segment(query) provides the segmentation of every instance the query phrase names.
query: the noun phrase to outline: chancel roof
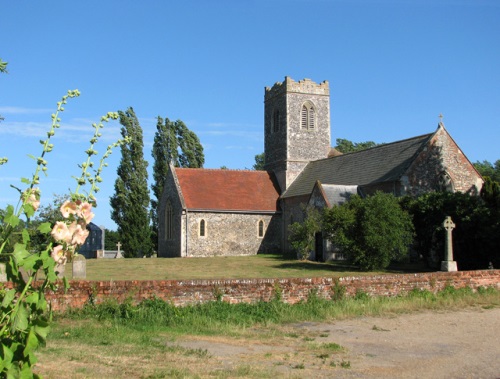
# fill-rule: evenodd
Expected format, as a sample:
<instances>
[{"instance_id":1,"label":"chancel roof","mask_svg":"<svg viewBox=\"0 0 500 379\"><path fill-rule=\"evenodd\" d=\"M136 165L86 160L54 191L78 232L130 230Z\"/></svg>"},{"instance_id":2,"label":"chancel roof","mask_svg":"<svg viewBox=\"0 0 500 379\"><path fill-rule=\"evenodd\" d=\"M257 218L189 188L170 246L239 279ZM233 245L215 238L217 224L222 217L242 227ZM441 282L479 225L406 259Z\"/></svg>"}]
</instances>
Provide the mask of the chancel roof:
<instances>
[{"instance_id":1,"label":"chancel roof","mask_svg":"<svg viewBox=\"0 0 500 379\"><path fill-rule=\"evenodd\" d=\"M322 184L321 186L326 200L329 206L337 205L342 204L348 201L351 196L358 193L358 185L342 185Z\"/></svg>"},{"instance_id":2,"label":"chancel roof","mask_svg":"<svg viewBox=\"0 0 500 379\"><path fill-rule=\"evenodd\" d=\"M398 180L405 172L421 150L434 134L433 133L395 142L381 145L357 152L345 154L310 162L282 196L284 198L310 194L317 180L323 184L352 185L364 185Z\"/></svg>"},{"instance_id":3,"label":"chancel roof","mask_svg":"<svg viewBox=\"0 0 500 379\"><path fill-rule=\"evenodd\" d=\"M257 212L278 212L278 202L279 194L278 189L269 173L265 171L239 170L207 169L175 168L175 172L185 204L188 209L195 210Z\"/></svg>"}]
</instances>

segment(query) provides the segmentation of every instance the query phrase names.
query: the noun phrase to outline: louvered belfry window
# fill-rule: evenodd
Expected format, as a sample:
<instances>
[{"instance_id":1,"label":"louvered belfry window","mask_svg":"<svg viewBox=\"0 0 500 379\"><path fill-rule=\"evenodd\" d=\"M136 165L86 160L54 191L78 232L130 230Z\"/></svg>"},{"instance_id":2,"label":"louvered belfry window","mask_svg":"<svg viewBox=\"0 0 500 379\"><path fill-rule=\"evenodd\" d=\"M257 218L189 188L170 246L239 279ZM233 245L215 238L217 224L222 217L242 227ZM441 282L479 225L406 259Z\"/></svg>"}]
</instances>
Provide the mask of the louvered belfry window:
<instances>
[{"instance_id":1,"label":"louvered belfry window","mask_svg":"<svg viewBox=\"0 0 500 379\"><path fill-rule=\"evenodd\" d=\"M302 106L301 113L301 128L305 130L314 130L315 128L315 110L313 105L309 103L307 103Z\"/></svg>"},{"instance_id":2,"label":"louvered belfry window","mask_svg":"<svg viewBox=\"0 0 500 379\"><path fill-rule=\"evenodd\" d=\"M280 130L280 114L279 110L275 110L273 116L273 132L279 132Z\"/></svg>"}]
</instances>

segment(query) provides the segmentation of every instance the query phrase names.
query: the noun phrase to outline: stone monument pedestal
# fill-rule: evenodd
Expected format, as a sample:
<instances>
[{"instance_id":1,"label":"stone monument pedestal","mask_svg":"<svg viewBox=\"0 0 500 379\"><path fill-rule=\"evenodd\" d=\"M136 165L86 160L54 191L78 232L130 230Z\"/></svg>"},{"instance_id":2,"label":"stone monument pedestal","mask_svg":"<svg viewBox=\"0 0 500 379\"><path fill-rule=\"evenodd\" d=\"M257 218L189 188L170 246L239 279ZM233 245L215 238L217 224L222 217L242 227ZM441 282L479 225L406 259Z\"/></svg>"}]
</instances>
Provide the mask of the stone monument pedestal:
<instances>
[{"instance_id":1,"label":"stone monument pedestal","mask_svg":"<svg viewBox=\"0 0 500 379\"><path fill-rule=\"evenodd\" d=\"M441 271L450 272L458 271L457 266L457 262L455 261L442 261L441 264Z\"/></svg>"}]
</instances>

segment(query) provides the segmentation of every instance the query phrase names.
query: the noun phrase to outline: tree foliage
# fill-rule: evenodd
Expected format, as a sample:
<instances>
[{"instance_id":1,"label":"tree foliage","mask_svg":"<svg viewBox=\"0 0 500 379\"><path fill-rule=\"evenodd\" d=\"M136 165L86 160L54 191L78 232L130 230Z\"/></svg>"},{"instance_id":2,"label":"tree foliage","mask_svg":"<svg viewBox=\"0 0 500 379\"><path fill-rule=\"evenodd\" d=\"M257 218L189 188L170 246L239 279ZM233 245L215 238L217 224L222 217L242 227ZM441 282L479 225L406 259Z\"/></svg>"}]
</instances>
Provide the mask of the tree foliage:
<instances>
[{"instance_id":1,"label":"tree foliage","mask_svg":"<svg viewBox=\"0 0 500 379\"><path fill-rule=\"evenodd\" d=\"M500 159L493 164L489 161L485 160L481 162L478 161L473 164L477 171L484 177L490 177L493 181L500 182Z\"/></svg>"},{"instance_id":2,"label":"tree foliage","mask_svg":"<svg viewBox=\"0 0 500 379\"><path fill-rule=\"evenodd\" d=\"M397 199L391 194L377 192L373 195L363 198L354 195L349 202L325 210L323 222L324 231L330 240L346 254L349 260L364 270L376 270L386 268L392 261L404 259L408 256L409 247L413 237L413 227L410 215L401 209Z\"/></svg>"},{"instance_id":3,"label":"tree foliage","mask_svg":"<svg viewBox=\"0 0 500 379\"><path fill-rule=\"evenodd\" d=\"M153 194L151 201L152 241L155 251L158 249L158 207L169 168L169 164L179 167L198 168L202 168L205 160L203 148L197 135L192 131L180 120L174 122L166 118L157 117L157 129L155 134L152 155L154 159L153 174L153 183L151 187Z\"/></svg>"},{"instance_id":4,"label":"tree foliage","mask_svg":"<svg viewBox=\"0 0 500 379\"><path fill-rule=\"evenodd\" d=\"M337 138L336 140L336 144L335 149L342 153L349 153L363 150L377 146L378 144L372 141L370 141L355 143L349 140L345 139Z\"/></svg>"},{"instance_id":5,"label":"tree foliage","mask_svg":"<svg viewBox=\"0 0 500 379\"><path fill-rule=\"evenodd\" d=\"M315 246L315 234L321 231L321 213L316 209L312 207L308 207L306 210L306 219L302 222L295 222L289 226L289 240L292 247L297 253L297 258L304 260L308 259L310 255L314 250Z\"/></svg>"},{"instance_id":6,"label":"tree foliage","mask_svg":"<svg viewBox=\"0 0 500 379\"><path fill-rule=\"evenodd\" d=\"M115 182L115 193L110 200L112 210L111 217L117 225L125 257L134 257L152 254L149 206L149 194L147 182L148 177L147 168L147 163L143 156L143 138L142 129L132 107L129 107L125 112L119 111L120 122L122 126L121 135L129 138L128 143L121 145L121 160L117 170L117 178Z\"/></svg>"},{"instance_id":7,"label":"tree foliage","mask_svg":"<svg viewBox=\"0 0 500 379\"><path fill-rule=\"evenodd\" d=\"M255 170L259 170L261 171L265 170L264 165L265 167L265 154L263 151L263 153L255 155L255 163L252 168Z\"/></svg>"},{"instance_id":8,"label":"tree foliage","mask_svg":"<svg viewBox=\"0 0 500 379\"><path fill-rule=\"evenodd\" d=\"M500 220L498 209L493 205L497 200L491 201L490 205L484 198L463 193L436 192L421 195L417 198L407 197L402 201L402 206L412 214L416 232L416 237L414 248L432 268L438 268L444 257L445 230L442 225L446 217L450 216L456 226L452 233L454 259L457 263L459 270L478 269L486 269L491 261L495 265L500 265Z\"/></svg>"}]
</instances>

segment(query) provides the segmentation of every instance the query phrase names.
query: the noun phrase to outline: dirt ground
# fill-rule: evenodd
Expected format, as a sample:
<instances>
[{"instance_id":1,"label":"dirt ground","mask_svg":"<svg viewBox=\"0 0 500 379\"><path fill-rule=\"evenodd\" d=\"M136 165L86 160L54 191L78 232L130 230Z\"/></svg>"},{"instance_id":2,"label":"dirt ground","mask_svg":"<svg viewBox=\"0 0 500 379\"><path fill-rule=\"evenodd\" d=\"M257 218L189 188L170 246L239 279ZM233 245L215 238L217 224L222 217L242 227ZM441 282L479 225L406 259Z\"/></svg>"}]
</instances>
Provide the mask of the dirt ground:
<instances>
[{"instance_id":1,"label":"dirt ground","mask_svg":"<svg viewBox=\"0 0 500 379\"><path fill-rule=\"evenodd\" d=\"M296 378L500 378L500 309L474 308L460 311L426 312L388 317L366 317L328 323L302 323L289 326L287 341L235 341L206 337L177 341L176 344L189 348L208 350L211 358L205 362L207 370L231 369L247 366L255 375L255 370L274 373L273 377ZM344 348L339 351L332 350L336 343Z\"/></svg>"}]
</instances>

